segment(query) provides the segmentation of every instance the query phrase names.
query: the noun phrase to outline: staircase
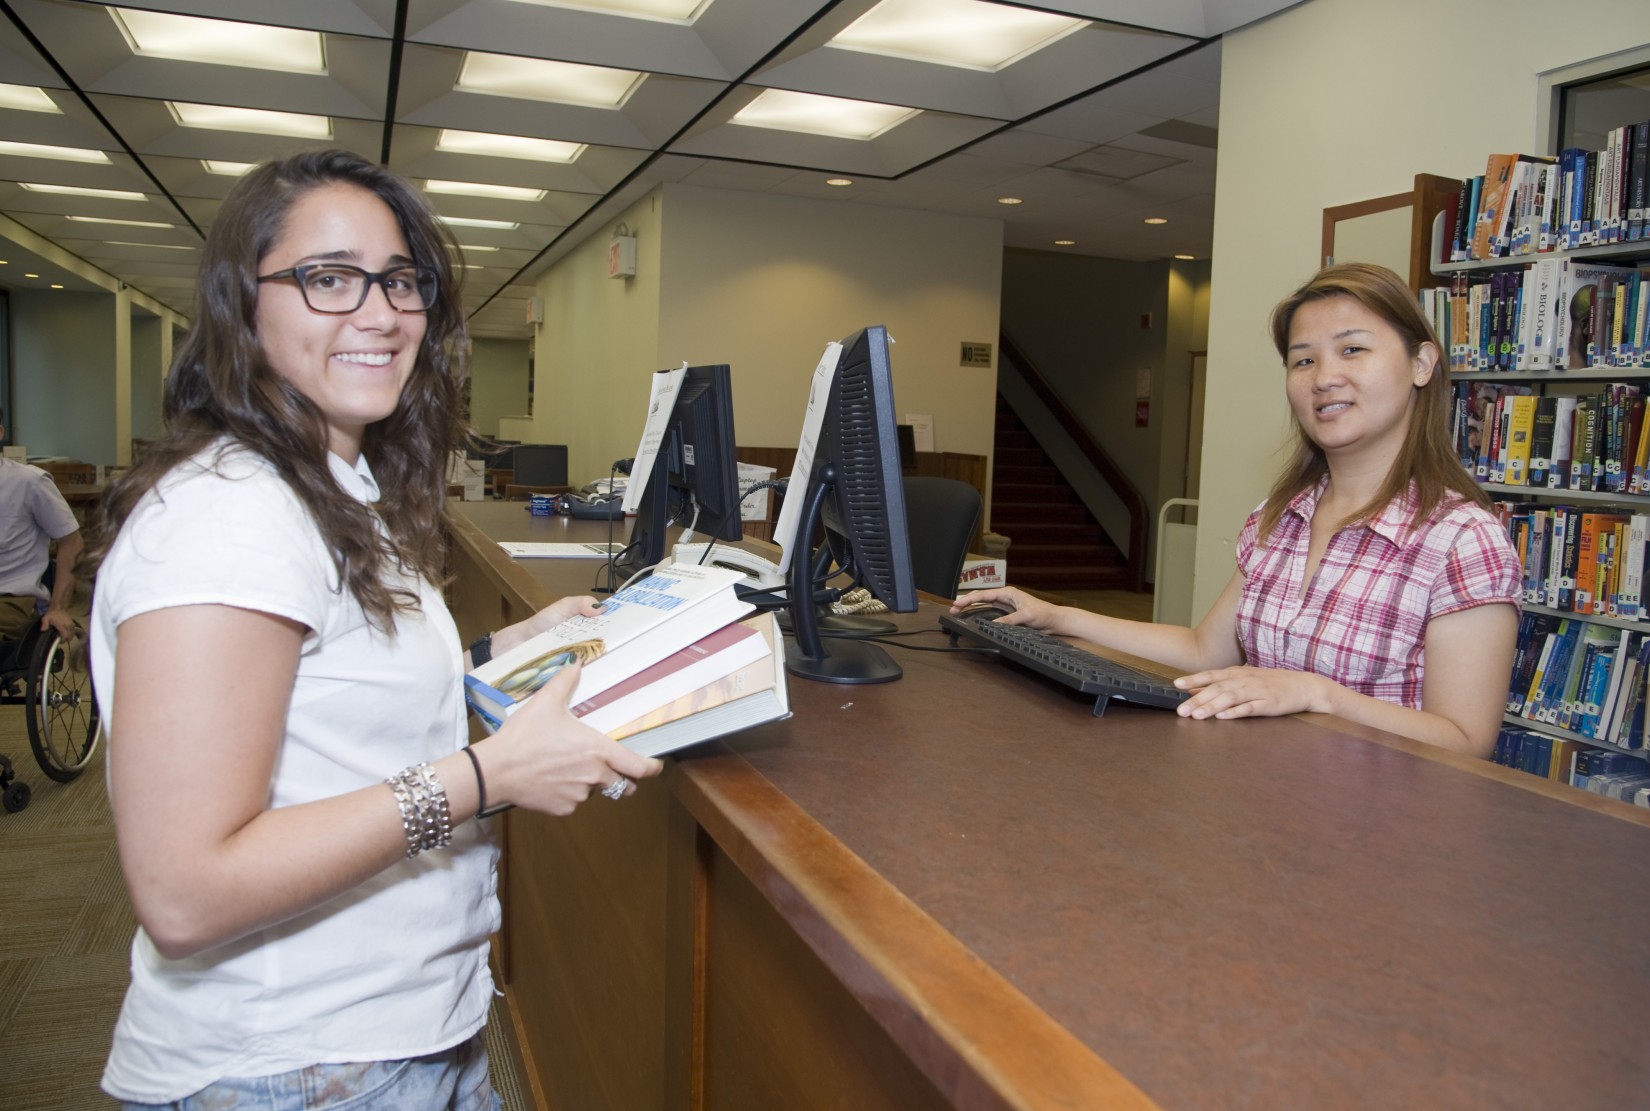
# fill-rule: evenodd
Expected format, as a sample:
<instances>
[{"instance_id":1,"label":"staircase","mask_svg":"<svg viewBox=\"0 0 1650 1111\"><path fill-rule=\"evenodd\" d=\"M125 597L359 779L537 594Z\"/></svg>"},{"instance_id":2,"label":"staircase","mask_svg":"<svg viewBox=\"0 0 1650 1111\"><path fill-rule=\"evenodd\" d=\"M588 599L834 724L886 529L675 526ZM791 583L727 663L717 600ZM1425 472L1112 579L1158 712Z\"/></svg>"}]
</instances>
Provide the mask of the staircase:
<instances>
[{"instance_id":1,"label":"staircase","mask_svg":"<svg viewBox=\"0 0 1650 1111\"><path fill-rule=\"evenodd\" d=\"M1129 589L1130 579L1125 557L1112 542L1020 420L999 395L997 400L992 489L991 530L1012 539L1008 552L1010 582L1018 585L1056 591L1063 589Z\"/></svg>"}]
</instances>

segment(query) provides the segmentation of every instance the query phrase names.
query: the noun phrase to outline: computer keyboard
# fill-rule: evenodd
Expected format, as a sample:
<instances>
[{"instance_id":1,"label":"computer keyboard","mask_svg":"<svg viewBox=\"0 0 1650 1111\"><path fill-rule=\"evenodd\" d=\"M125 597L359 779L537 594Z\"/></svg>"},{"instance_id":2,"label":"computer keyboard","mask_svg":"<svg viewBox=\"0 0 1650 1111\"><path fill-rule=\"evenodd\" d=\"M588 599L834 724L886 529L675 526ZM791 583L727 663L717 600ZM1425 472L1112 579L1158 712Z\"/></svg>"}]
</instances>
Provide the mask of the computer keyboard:
<instances>
[{"instance_id":1,"label":"computer keyboard","mask_svg":"<svg viewBox=\"0 0 1650 1111\"><path fill-rule=\"evenodd\" d=\"M955 640L960 637L996 649L1002 657L1051 678L1082 693L1095 696L1094 716L1102 716L1110 699L1116 698L1145 705L1171 709L1189 697L1189 692L1178 690L1171 682L1086 651L1053 636L1025 626L1012 625L978 616L955 616L942 614L938 622Z\"/></svg>"}]
</instances>

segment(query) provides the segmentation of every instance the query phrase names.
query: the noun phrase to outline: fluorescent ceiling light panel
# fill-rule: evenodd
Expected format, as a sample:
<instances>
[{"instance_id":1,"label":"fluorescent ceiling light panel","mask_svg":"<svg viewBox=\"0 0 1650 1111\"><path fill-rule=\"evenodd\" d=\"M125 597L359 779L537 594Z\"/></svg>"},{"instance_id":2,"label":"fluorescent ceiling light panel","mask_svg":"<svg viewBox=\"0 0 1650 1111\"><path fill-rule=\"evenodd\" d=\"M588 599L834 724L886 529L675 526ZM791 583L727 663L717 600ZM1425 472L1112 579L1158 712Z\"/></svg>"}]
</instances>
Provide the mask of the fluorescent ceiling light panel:
<instances>
[{"instance_id":1,"label":"fluorescent ceiling light panel","mask_svg":"<svg viewBox=\"0 0 1650 1111\"><path fill-rule=\"evenodd\" d=\"M120 8L106 8L135 55L297 73L326 75L322 36L316 31Z\"/></svg>"},{"instance_id":2,"label":"fluorescent ceiling light panel","mask_svg":"<svg viewBox=\"0 0 1650 1111\"><path fill-rule=\"evenodd\" d=\"M74 222L79 222L128 226L137 227L170 228L175 227L170 223L72 215L66 218Z\"/></svg>"},{"instance_id":3,"label":"fluorescent ceiling light panel","mask_svg":"<svg viewBox=\"0 0 1650 1111\"><path fill-rule=\"evenodd\" d=\"M492 229L503 230L514 230L520 227L518 222L439 216L440 221L450 226L459 227Z\"/></svg>"},{"instance_id":4,"label":"fluorescent ceiling light panel","mask_svg":"<svg viewBox=\"0 0 1650 1111\"><path fill-rule=\"evenodd\" d=\"M20 182L21 187L26 190L44 193L110 199L142 201L147 199L143 192L48 184Z\"/></svg>"},{"instance_id":5,"label":"fluorescent ceiling light panel","mask_svg":"<svg viewBox=\"0 0 1650 1111\"><path fill-rule=\"evenodd\" d=\"M1089 24L1085 20L974 0L883 0L828 43L831 47L995 73Z\"/></svg>"},{"instance_id":6,"label":"fluorescent ceiling light panel","mask_svg":"<svg viewBox=\"0 0 1650 1111\"><path fill-rule=\"evenodd\" d=\"M105 245L141 248L146 249L155 249L192 250L197 248L186 245L150 243L140 243L125 241L105 241Z\"/></svg>"},{"instance_id":7,"label":"fluorescent ceiling light panel","mask_svg":"<svg viewBox=\"0 0 1650 1111\"><path fill-rule=\"evenodd\" d=\"M103 151L84 148L68 147L7 141L0 141L0 155L6 155L88 163L108 164L110 160Z\"/></svg>"},{"instance_id":8,"label":"fluorescent ceiling light panel","mask_svg":"<svg viewBox=\"0 0 1650 1111\"><path fill-rule=\"evenodd\" d=\"M0 108L27 111L62 113L57 105L43 89L38 87L0 83Z\"/></svg>"},{"instance_id":9,"label":"fluorescent ceiling light panel","mask_svg":"<svg viewBox=\"0 0 1650 1111\"><path fill-rule=\"evenodd\" d=\"M479 253L496 252L499 248L492 246L464 245L460 245L458 249L462 253Z\"/></svg>"},{"instance_id":10,"label":"fluorescent ceiling light panel","mask_svg":"<svg viewBox=\"0 0 1650 1111\"><path fill-rule=\"evenodd\" d=\"M533 202L541 201L546 195L547 190L493 184L449 181L432 179L427 181L425 187L426 191L433 194L467 196Z\"/></svg>"},{"instance_id":11,"label":"fluorescent ceiling light panel","mask_svg":"<svg viewBox=\"0 0 1650 1111\"><path fill-rule=\"evenodd\" d=\"M469 51L466 55L455 89L462 91L538 101L610 109L621 107L646 76L637 71Z\"/></svg>"},{"instance_id":12,"label":"fluorescent ceiling light panel","mask_svg":"<svg viewBox=\"0 0 1650 1111\"><path fill-rule=\"evenodd\" d=\"M692 23L709 5L712 0L516 0L525 3L628 17L680 23Z\"/></svg>"},{"instance_id":13,"label":"fluorescent ceiling light panel","mask_svg":"<svg viewBox=\"0 0 1650 1111\"><path fill-rule=\"evenodd\" d=\"M438 135L436 149L447 152L561 163L573 163L583 152L586 145L561 141L444 129Z\"/></svg>"},{"instance_id":14,"label":"fluorescent ceiling light panel","mask_svg":"<svg viewBox=\"0 0 1650 1111\"><path fill-rule=\"evenodd\" d=\"M203 159L202 164L208 173L223 176L243 176L255 168L256 164L230 161Z\"/></svg>"},{"instance_id":15,"label":"fluorescent ceiling light panel","mask_svg":"<svg viewBox=\"0 0 1650 1111\"><path fill-rule=\"evenodd\" d=\"M256 109L166 101L167 106L180 126L203 129L303 138L332 139L331 121L329 117Z\"/></svg>"},{"instance_id":16,"label":"fluorescent ceiling light panel","mask_svg":"<svg viewBox=\"0 0 1650 1111\"><path fill-rule=\"evenodd\" d=\"M728 121L733 124L860 140L872 140L917 114L919 110L890 105L767 88Z\"/></svg>"}]
</instances>

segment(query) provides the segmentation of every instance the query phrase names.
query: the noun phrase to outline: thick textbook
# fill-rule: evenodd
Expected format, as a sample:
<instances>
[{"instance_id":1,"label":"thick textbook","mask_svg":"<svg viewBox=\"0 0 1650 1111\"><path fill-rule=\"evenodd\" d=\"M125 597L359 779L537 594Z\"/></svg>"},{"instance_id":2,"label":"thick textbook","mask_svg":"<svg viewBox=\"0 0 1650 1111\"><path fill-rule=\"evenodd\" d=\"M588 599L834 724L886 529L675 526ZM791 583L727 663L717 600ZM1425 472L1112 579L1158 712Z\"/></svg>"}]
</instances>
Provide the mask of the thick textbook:
<instances>
[{"instance_id":1,"label":"thick textbook","mask_svg":"<svg viewBox=\"0 0 1650 1111\"><path fill-rule=\"evenodd\" d=\"M748 620L758 628L767 651L743 668L684 695L673 702L609 732L612 737L643 756L657 756L772 721L790 718L783 649L773 613L764 613Z\"/></svg>"},{"instance_id":2,"label":"thick textbook","mask_svg":"<svg viewBox=\"0 0 1650 1111\"><path fill-rule=\"evenodd\" d=\"M598 731L608 733L728 675L770 653L761 631L761 615L725 626L588 700L572 705L573 714Z\"/></svg>"},{"instance_id":3,"label":"thick textbook","mask_svg":"<svg viewBox=\"0 0 1650 1111\"><path fill-rule=\"evenodd\" d=\"M576 616L474 669L465 679L466 701L490 728L496 728L518 703L545 684L557 670L576 661L584 665L571 701L576 704L592 698L629 677L752 612L755 607L736 598L732 585L742 578L738 572L719 567L676 564L664 568L608 597L600 614L592 617Z\"/></svg>"}]
</instances>

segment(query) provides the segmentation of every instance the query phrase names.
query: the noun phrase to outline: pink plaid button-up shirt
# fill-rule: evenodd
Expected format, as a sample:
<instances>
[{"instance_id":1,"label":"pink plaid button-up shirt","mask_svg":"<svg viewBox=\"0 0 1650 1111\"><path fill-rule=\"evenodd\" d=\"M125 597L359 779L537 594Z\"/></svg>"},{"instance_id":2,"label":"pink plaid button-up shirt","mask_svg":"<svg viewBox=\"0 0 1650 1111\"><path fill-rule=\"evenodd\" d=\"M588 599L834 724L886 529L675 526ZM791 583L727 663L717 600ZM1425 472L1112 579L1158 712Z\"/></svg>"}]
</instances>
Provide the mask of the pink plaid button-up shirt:
<instances>
[{"instance_id":1,"label":"pink plaid button-up shirt","mask_svg":"<svg viewBox=\"0 0 1650 1111\"><path fill-rule=\"evenodd\" d=\"M1432 617L1486 604L1520 604L1522 584L1518 557L1501 525L1483 508L1463 502L1451 502L1412 532L1405 527L1414 513L1413 491L1368 522L1339 529L1331 539L1312 582L1302 591L1314 513L1325 482L1294 497L1263 546L1258 539L1261 509L1251 514L1237 542L1237 565L1245 579L1235 628L1246 662L1252 666L1314 672L1357 692L1414 709L1421 708L1426 628Z\"/></svg>"}]
</instances>

